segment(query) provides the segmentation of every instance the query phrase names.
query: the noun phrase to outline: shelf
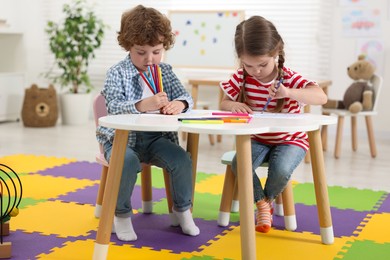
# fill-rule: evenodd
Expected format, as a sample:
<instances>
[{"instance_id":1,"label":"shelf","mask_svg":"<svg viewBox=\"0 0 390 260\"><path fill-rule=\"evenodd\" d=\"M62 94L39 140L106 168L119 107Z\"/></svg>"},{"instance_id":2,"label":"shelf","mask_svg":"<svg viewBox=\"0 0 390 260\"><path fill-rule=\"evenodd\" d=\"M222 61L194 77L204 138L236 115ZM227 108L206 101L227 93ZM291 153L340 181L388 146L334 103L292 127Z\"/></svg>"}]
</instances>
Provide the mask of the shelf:
<instances>
[{"instance_id":1,"label":"shelf","mask_svg":"<svg viewBox=\"0 0 390 260\"><path fill-rule=\"evenodd\" d=\"M11 27L0 27L0 36L3 35L20 35L24 34L22 32Z\"/></svg>"}]
</instances>

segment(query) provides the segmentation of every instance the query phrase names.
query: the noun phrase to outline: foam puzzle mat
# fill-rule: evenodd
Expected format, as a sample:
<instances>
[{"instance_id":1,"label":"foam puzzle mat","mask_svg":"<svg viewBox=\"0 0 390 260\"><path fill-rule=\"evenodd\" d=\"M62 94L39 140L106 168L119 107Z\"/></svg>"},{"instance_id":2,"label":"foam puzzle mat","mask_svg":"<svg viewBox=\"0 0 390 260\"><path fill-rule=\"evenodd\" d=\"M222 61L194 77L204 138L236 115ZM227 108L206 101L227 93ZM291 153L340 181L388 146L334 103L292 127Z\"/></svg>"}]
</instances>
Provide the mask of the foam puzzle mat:
<instances>
[{"instance_id":1,"label":"foam puzzle mat","mask_svg":"<svg viewBox=\"0 0 390 260\"><path fill-rule=\"evenodd\" d=\"M79 260L92 259L98 222L94 215L94 206L100 178L101 166L94 162L78 161L73 159L19 154L0 157L0 163L9 166L17 173L23 185L23 196L19 209L19 215L10 219L10 234L3 237L3 241L12 243L12 259L66 259ZM328 186L335 240L333 245L325 245L321 243L313 183L294 183L293 187L298 229L293 232L284 230L284 222L283 217L274 216L273 228L268 234L256 233L257 259L367 259L390 260L390 197L388 192L333 186ZM179 227L171 227L168 214L162 171L153 167L153 214L142 214L139 182L135 188L132 199L134 211L133 224L139 240L132 242L118 241L112 233L108 253L108 259L179 259L184 260L241 259L239 213L232 213L230 225L226 227L218 227L217 220L224 175L220 174L197 173L193 213L194 219L201 232L197 238L183 235Z\"/></svg>"}]
</instances>

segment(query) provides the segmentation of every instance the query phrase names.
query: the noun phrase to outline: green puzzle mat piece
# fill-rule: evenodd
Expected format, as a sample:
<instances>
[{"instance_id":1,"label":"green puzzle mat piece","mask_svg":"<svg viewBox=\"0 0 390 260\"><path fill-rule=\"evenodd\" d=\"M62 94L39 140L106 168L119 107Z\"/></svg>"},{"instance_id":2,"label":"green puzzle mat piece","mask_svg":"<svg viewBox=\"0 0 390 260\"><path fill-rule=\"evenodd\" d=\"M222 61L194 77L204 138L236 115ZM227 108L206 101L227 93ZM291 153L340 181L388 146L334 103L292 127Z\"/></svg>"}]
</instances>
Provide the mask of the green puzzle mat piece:
<instances>
[{"instance_id":1,"label":"green puzzle mat piece","mask_svg":"<svg viewBox=\"0 0 390 260\"><path fill-rule=\"evenodd\" d=\"M335 207L341 209L352 209L358 211L369 211L374 210L377 203L379 199L387 193L383 191L375 191L366 189L348 188L337 186L328 186L329 199L331 207ZM302 184L296 184L293 189L294 193L294 199L295 203L301 203L307 205L316 205L314 187L313 183L304 183Z\"/></svg>"}]
</instances>

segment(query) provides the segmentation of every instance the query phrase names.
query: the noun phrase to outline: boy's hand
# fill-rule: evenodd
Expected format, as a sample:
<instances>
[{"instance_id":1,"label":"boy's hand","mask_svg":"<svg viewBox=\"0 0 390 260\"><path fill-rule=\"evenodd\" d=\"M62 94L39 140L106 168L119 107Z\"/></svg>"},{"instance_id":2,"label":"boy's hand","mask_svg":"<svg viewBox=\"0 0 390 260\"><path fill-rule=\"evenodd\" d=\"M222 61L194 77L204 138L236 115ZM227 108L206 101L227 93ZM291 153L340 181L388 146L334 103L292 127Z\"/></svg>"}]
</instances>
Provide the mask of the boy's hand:
<instances>
[{"instance_id":1,"label":"boy's hand","mask_svg":"<svg viewBox=\"0 0 390 260\"><path fill-rule=\"evenodd\" d=\"M180 114L185 108L185 104L181 101L175 100L170 102L166 105L167 106L161 107L163 108L159 111L163 114L169 115L173 115Z\"/></svg>"},{"instance_id":2,"label":"boy's hand","mask_svg":"<svg viewBox=\"0 0 390 260\"><path fill-rule=\"evenodd\" d=\"M159 92L153 96L146 98L142 100L136 104L136 107L138 111L143 112L159 110L165 106L169 103L167 95L165 92Z\"/></svg>"}]
</instances>

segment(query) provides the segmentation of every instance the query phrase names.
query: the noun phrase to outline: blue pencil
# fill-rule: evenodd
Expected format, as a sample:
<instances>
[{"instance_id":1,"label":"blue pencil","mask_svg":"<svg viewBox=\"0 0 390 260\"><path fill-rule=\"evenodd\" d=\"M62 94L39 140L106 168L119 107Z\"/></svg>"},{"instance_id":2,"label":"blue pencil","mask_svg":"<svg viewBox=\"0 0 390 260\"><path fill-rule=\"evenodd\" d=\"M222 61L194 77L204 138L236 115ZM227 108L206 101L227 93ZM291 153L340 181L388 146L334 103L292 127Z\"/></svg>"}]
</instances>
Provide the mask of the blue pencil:
<instances>
[{"instance_id":1,"label":"blue pencil","mask_svg":"<svg viewBox=\"0 0 390 260\"><path fill-rule=\"evenodd\" d=\"M270 96L267 100L267 101L261 112L262 113L266 110L269 104L272 99ZM280 85L282 82L283 78L281 78L277 84L276 89L277 90L280 86Z\"/></svg>"}]
</instances>

